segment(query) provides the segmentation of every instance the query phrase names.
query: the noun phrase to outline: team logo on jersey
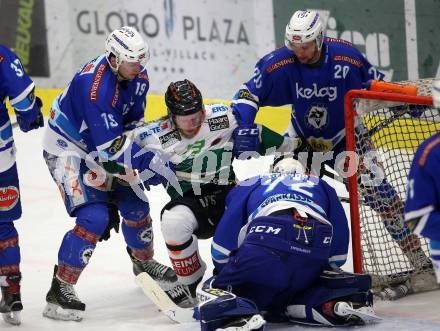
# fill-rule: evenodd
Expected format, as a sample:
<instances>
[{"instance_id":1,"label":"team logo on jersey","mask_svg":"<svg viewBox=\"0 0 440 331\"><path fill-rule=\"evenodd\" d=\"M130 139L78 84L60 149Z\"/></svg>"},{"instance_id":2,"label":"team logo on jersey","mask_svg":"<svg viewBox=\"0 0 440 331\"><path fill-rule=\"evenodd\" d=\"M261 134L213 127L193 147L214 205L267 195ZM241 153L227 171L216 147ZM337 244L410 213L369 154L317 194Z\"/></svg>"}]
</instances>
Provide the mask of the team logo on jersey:
<instances>
[{"instance_id":1,"label":"team logo on jersey","mask_svg":"<svg viewBox=\"0 0 440 331\"><path fill-rule=\"evenodd\" d=\"M142 243L147 244L151 243L153 239L153 233L151 225L146 228L142 229L137 235L138 238Z\"/></svg>"},{"instance_id":2,"label":"team logo on jersey","mask_svg":"<svg viewBox=\"0 0 440 331\"><path fill-rule=\"evenodd\" d=\"M13 186L10 186L6 187L0 187L0 211L7 211L13 209L17 204L19 200L19 191L17 187Z\"/></svg>"},{"instance_id":3,"label":"team logo on jersey","mask_svg":"<svg viewBox=\"0 0 440 331\"><path fill-rule=\"evenodd\" d=\"M303 98L304 99L311 99L315 97L322 98L323 98L327 97L329 102L336 100L337 96L337 87L335 86L326 86L319 89L318 90L318 85L315 83L312 84L313 88L309 88L301 87L297 82L296 84L296 90L297 98L299 99Z\"/></svg>"},{"instance_id":4,"label":"team logo on jersey","mask_svg":"<svg viewBox=\"0 0 440 331\"><path fill-rule=\"evenodd\" d=\"M313 129L320 130L324 129L328 124L328 112L327 107L314 105L306 112L305 117L305 122L308 127Z\"/></svg>"},{"instance_id":5,"label":"team logo on jersey","mask_svg":"<svg viewBox=\"0 0 440 331\"><path fill-rule=\"evenodd\" d=\"M80 255L80 260L83 265L87 265L88 264L91 257L94 251L94 250L93 246L88 246L81 250Z\"/></svg>"},{"instance_id":6,"label":"team logo on jersey","mask_svg":"<svg viewBox=\"0 0 440 331\"><path fill-rule=\"evenodd\" d=\"M212 131L216 131L229 128L230 126L229 121L227 115L223 115L213 118L209 118L208 120L208 124L211 132Z\"/></svg>"},{"instance_id":7,"label":"team logo on jersey","mask_svg":"<svg viewBox=\"0 0 440 331\"><path fill-rule=\"evenodd\" d=\"M166 148L180 141L181 139L181 137L177 129L172 131L164 135L159 137L160 142L162 146L162 147Z\"/></svg>"}]
</instances>

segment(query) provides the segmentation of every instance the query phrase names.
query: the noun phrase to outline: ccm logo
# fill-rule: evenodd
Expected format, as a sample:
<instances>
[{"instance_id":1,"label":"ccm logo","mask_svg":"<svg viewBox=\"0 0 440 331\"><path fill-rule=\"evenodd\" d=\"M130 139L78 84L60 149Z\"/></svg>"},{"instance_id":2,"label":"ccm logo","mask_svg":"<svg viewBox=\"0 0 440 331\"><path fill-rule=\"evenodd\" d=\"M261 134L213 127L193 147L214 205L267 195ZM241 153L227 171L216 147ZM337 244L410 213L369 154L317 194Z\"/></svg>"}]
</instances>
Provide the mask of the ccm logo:
<instances>
[{"instance_id":1,"label":"ccm logo","mask_svg":"<svg viewBox=\"0 0 440 331\"><path fill-rule=\"evenodd\" d=\"M278 234L281 232L282 228L275 228L271 226L261 225L257 225L259 226L252 226L249 231L249 233L263 233L274 234Z\"/></svg>"},{"instance_id":2,"label":"ccm logo","mask_svg":"<svg viewBox=\"0 0 440 331\"><path fill-rule=\"evenodd\" d=\"M329 237L325 237L323 241L324 244L330 244L331 243L331 239L333 238Z\"/></svg>"},{"instance_id":3,"label":"ccm logo","mask_svg":"<svg viewBox=\"0 0 440 331\"><path fill-rule=\"evenodd\" d=\"M241 129L238 131L238 135L258 135L259 133L259 132L258 128L253 128L249 129Z\"/></svg>"}]
</instances>

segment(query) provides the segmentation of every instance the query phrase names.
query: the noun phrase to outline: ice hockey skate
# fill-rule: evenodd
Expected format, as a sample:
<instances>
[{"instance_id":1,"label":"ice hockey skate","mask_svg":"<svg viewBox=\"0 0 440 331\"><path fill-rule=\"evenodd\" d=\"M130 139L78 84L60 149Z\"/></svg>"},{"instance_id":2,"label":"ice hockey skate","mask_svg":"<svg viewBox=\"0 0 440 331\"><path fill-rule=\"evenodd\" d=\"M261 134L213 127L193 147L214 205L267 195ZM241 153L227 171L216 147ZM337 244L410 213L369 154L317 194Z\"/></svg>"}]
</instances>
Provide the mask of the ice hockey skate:
<instances>
[{"instance_id":1,"label":"ice hockey skate","mask_svg":"<svg viewBox=\"0 0 440 331\"><path fill-rule=\"evenodd\" d=\"M332 301L323 305L323 311L325 315L337 318L341 318L345 320L344 325L358 325L369 324L377 322L381 320L381 318L375 314L372 306L361 305L357 304L357 305L350 302L342 301Z\"/></svg>"},{"instance_id":2,"label":"ice hockey skate","mask_svg":"<svg viewBox=\"0 0 440 331\"><path fill-rule=\"evenodd\" d=\"M57 270L57 266L55 266L51 287L46 296L47 304L43 312L43 316L53 319L68 321L80 321L82 320L86 305L78 298L73 286L72 285L61 280L56 277Z\"/></svg>"},{"instance_id":3,"label":"ice hockey skate","mask_svg":"<svg viewBox=\"0 0 440 331\"><path fill-rule=\"evenodd\" d=\"M147 273L162 289L176 305L183 308L192 307L195 305L195 301L188 287L179 283L176 274L171 268L160 263L153 259L151 259L144 261L137 260L131 253L131 249L127 247L127 251L133 263L133 272L136 276L143 272Z\"/></svg>"},{"instance_id":4,"label":"ice hockey skate","mask_svg":"<svg viewBox=\"0 0 440 331\"><path fill-rule=\"evenodd\" d=\"M9 275L4 277L3 276L4 280L0 279L2 298L0 304L0 312L5 322L14 325L20 325L21 321L20 311L24 308L21 301L20 286L21 274L19 273L17 274Z\"/></svg>"}]
</instances>

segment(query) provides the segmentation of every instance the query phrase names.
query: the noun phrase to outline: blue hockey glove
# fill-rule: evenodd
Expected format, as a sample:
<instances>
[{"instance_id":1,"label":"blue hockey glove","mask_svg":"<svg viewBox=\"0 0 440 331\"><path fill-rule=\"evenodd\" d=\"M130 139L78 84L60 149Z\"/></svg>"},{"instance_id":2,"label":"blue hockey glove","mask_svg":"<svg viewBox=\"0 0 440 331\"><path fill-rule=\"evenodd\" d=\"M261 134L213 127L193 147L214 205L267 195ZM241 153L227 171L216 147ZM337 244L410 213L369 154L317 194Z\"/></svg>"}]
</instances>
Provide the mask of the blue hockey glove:
<instances>
[{"instance_id":1,"label":"blue hockey glove","mask_svg":"<svg viewBox=\"0 0 440 331\"><path fill-rule=\"evenodd\" d=\"M140 174L141 179L146 187L153 185L165 184L170 181L176 180L176 172L174 164L167 159L165 154L157 152L156 154L152 152L148 151L144 157L143 168Z\"/></svg>"},{"instance_id":2,"label":"blue hockey glove","mask_svg":"<svg viewBox=\"0 0 440 331\"><path fill-rule=\"evenodd\" d=\"M33 122L28 122L24 116L19 113L18 112L16 116L18 125L23 132L27 132L44 126L44 118L41 111L41 108L43 104L40 98L38 97L34 97L36 98L35 102L35 106L39 108L39 112L37 116Z\"/></svg>"},{"instance_id":3,"label":"blue hockey glove","mask_svg":"<svg viewBox=\"0 0 440 331\"><path fill-rule=\"evenodd\" d=\"M237 158L244 152L259 152L261 144L259 134L259 130L256 124L251 124L249 125L242 125L238 127L234 130L232 135L233 141L233 148L232 152L233 156Z\"/></svg>"}]
</instances>

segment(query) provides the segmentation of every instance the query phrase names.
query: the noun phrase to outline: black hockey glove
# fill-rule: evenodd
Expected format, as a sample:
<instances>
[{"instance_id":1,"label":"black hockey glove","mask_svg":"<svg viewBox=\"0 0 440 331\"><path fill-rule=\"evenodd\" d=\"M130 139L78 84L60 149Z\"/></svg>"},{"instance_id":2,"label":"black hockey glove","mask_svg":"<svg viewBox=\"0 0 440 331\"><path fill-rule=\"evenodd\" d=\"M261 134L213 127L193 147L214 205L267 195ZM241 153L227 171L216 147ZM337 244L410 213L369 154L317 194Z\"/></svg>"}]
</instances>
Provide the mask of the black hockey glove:
<instances>
[{"instance_id":1,"label":"black hockey glove","mask_svg":"<svg viewBox=\"0 0 440 331\"><path fill-rule=\"evenodd\" d=\"M41 108L43 104L40 98L36 96L35 105L34 107L38 107L39 111L39 112L37 116L33 122L29 123L21 114L17 113L16 118L17 118L17 122L20 128L23 132L27 132L44 126L44 118L41 111Z\"/></svg>"},{"instance_id":2,"label":"black hockey glove","mask_svg":"<svg viewBox=\"0 0 440 331\"><path fill-rule=\"evenodd\" d=\"M120 219L118 209L116 205L112 203L109 203L108 206L109 221L106 228L102 234L99 240L100 242L104 240L105 241L106 241L110 238L111 234L111 230L114 229L116 233L119 233L120 221Z\"/></svg>"}]
</instances>

